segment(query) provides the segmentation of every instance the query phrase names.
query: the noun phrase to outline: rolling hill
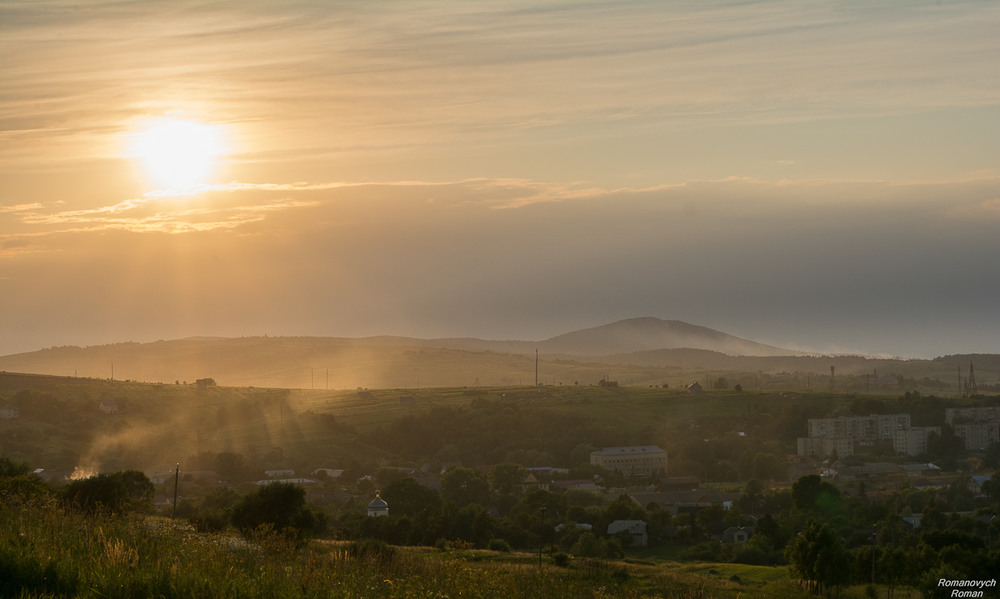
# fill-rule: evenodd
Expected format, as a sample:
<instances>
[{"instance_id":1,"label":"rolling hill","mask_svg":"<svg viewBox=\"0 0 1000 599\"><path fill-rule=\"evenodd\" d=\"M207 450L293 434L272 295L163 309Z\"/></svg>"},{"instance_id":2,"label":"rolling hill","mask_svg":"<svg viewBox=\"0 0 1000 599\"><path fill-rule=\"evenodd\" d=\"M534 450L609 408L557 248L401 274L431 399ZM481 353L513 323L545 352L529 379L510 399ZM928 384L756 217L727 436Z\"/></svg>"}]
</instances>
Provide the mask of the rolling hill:
<instances>
[{"instance_id":1,"label":"rolling hill","mask_svg":"<svg viewBox=\"0 0 1000 599\"><path fill-rule=\"evenodd\" d=\"M895 381L930 377L939 389L956 381L956 369L967 369L971 360L958 356L933 360L884 360L853 356L812 356L755 342L696 325L653 318L633 318L536 341L498 341L468 338L426 339L386 336L362 338L298 337L191 338L147 343L132 342L88 347L63 346L0 357L0 371L170 383L212 378L220 385L248 387L338 389L533 385L536 379L535 351L539 356L538 382L546 384L595 384L602 379L619 380L624 384L682 386L697 379L705 384L730 372L729 385L739 381L744 388L763 386L762 373L805 373L792 379L782 374L777 388L817 388L834 366L838 375L854 377L854 389L867 391L870 382L859 383L869 372L880 385L906 386ZM1000 360L995 356L979 356L976 361L981 383L995 383L1000 371Z\"/></svg>"}]
</instances>

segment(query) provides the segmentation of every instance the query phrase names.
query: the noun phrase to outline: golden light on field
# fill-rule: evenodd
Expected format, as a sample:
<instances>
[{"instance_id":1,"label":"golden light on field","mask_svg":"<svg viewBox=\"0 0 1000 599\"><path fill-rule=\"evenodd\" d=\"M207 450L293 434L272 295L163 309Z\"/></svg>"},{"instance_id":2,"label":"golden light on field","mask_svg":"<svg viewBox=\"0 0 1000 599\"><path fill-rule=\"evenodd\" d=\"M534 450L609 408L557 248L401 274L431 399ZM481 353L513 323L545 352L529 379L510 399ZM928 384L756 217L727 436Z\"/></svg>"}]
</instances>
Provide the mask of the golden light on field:
<instances>
[{"instance_id":1,"label":"golden light on field","mask_svg":"<svg viewBox=\"0 0 1000 599\"><path fill-rule=\"evenodd\" d=\"M134 136L131 153L142 162L145 171L154 184L176 191L182 191L207 182L217 167L225 148L223 134L221 126L172 117L164 117L147 122Z\"/></svg>"}]
</instances>

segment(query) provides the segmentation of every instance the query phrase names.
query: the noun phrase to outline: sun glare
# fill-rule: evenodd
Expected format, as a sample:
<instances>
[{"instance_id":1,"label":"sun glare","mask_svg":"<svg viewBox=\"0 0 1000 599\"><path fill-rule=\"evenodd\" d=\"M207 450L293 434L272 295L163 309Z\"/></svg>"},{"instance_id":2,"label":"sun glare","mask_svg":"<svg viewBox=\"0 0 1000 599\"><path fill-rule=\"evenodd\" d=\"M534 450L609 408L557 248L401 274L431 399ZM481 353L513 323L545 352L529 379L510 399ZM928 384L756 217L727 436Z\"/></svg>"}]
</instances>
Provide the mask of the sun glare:
<instances>
[{"instance_id":1,"label":"sun glare","mask_svg":"<svg viewBox=\"0 0 1000 599\"><path fill-rule=\"evenodd\" d=\"M132 151L135 156L141 160L149 177L158 185L177 191L182 191L207 182L215 169L223 150L223 141L220 127L195 121L176 118L161 118L150 122L135 135Z\"/></svg>"}]
</instances>

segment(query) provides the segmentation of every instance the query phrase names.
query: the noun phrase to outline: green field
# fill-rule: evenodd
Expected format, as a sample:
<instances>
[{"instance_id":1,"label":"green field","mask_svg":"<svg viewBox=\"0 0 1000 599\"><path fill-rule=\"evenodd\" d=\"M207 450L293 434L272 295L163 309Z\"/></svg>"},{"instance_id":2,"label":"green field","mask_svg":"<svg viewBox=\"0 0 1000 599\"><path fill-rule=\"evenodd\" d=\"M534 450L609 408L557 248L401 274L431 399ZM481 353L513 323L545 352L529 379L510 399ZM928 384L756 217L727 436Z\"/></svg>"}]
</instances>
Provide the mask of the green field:
<instances>
[{"instance_id":1,"label":"green field","mask_svg":"<svg viewBox=\"0 0 1000 599\"><path fill-rule=\"evenodd\" d=\"M572 559L563 565L555 565L551 556L528 553L505 553L477 550L442 550L317 541L298 547L275 535L262 534L247 540L238 537L198 534L182 523L159 518L83 516L49 504L8 505L0 513L0 597L50 597L464 597L503 598L562 597L808 597L788 578L788 569L714 564L685 564L627 560Z\"/></svg>"}]
</instances>

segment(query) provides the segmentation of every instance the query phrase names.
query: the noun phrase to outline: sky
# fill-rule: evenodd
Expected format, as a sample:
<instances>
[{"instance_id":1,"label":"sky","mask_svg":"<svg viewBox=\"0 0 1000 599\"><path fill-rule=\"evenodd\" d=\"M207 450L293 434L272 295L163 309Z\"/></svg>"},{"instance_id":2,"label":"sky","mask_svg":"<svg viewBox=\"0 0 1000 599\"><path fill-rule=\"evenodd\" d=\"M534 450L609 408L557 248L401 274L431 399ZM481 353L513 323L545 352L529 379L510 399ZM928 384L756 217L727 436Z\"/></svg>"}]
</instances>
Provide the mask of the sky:
<instances>
[{"instance_id":1,"label":"sky","mask_svg":"<svg viewBox=\"0 0 1000 599\"><path fill-rule=\"evenodd\" d=\"M0 356L58 346L210 336L293 335L356 337L381 334L535 340L641 315L680 320L772 345L821 352L923 357L1000 351L1000 4L994 1L676 1L555 2L166 0L69 2L0 0L0 305Z\"/></svg>"}]
</instances>

